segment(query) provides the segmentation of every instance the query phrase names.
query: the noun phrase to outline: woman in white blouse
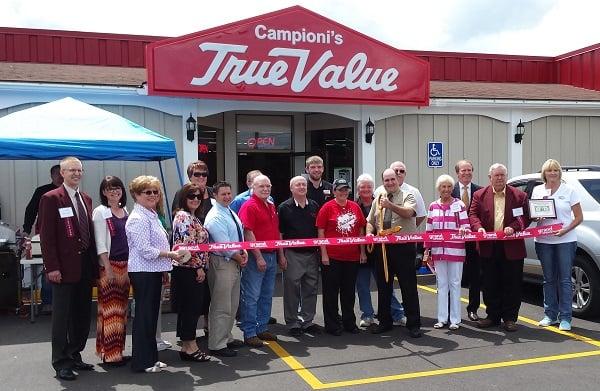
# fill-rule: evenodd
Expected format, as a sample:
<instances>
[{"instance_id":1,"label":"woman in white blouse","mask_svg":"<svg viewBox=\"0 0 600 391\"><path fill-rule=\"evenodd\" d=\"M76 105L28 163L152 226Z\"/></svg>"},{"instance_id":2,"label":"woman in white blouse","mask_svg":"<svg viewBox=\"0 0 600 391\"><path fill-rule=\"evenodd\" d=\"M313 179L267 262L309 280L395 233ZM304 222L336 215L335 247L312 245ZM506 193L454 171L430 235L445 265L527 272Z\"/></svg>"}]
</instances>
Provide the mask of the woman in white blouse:
<instances>
[{"instance_id":1,"label":"woman in white blouse","mask_svg":"<svg viewBox=\"0 0 600 391\"><path fill-rule=\"evenodd\" d=\"M156 209L157 204L161 199L161 185L159 180L152 176L139 176L132 181L129 186L130 194L135 200L135 204L126 224L126 231L129 250L129 277L134 290L134 298L136 302L132 333L132 354L131 367L133 371L151 373L159 371L167 365L159 361L155 337L161 296L161 289L163 278L168 278L166 273L172 269L172 263L183 258L178 252L170 251L170 247L167 233L161 224Z\"/></svg>"},{"instance_id":2,"label":"woman in white blouse","mask_svg":"<svg viewBox=\"0 0 600 391\"><path fill-rule=\"evenodd\" d=\"M574 228L583 221L583 216L579 197L575 190L562 181L562 169L560 163L553 159L549 159L542 165L541 176L544 184L534 187L531 199L554 199L556 214L556 219L543 219L538 221L537 226L557 224L562 224L562 228L553 236L546 236L535 238L535 249L542 266L543 276L544 310L545 315L538 325L545 327L559 323L559 329L567 331L571 329L573 285L571 278L571 271L577 247L577 238Z\"/></svg>"}]
</instances>

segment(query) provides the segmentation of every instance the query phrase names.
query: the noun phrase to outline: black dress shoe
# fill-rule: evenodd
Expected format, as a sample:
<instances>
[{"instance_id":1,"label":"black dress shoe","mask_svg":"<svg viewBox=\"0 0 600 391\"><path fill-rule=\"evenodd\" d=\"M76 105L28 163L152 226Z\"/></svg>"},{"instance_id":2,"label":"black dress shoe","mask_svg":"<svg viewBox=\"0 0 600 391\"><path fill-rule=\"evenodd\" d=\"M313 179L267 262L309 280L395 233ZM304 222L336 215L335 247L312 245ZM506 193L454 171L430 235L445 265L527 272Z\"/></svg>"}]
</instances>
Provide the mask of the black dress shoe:
<instances>
[{"instance_id":1,"label":"black dress shoe","mask_svg":"<svg viewBox=\"0 0 600 391\"><path fill-rule=\"evenodd\" d=\"M372 334L380 334L393 329L393 327L390 323L390 325L385 325L380 323L380 324L369 327L369 332Z\"/></svg>"},{"instance_id":2,"label":"black dress shoe","mask_svg":"<svg viewBox=\"0 0 600 391\"><path fill-rule=\"evenodd\" d=\"M56 377L60 379L69 381L76 380L77 377L71 368L64 368L56 371Z\"/></svg>"},{"instance_id":3,"label":"black dress shoe","mask_svg":"<svg viewBox=\"0 0 600 391\"><path fill-rule=\"evenodd\" d=\"M270 325L278 323L277 322L276 318L272 317L270 317L268 321L269 326Z\"/></svg>"},{"instance_id":4,"label":"black dress shoe","mask_svg":"<svg viewBox=\"0 0 600 391\"><path fill-rule=\"evenodd\" d=\"M241 348L244 346L244 342L238 339L231 340L233 341L227 343L227 347L231 349Z\"/></svg>"},{"instance_id":5,"label":"black dress shoe","mask_svg":"<svg viewBox=\"0 0 600 391\"><path fill-rule=\"evenodd\" d=\"M315 335L316 334L322 334L323 330L323 327L317 324L314 324L314 323L309 326L303 329L303 332L306 333Z\"/></svg>"},{"instance_id":6,"label":"black dress shoe","mask_svg":"<svg viewBox=\"0 0 600 391\"><path fill-rule=\"evenodd\" d=\"M224 348L216 350L210 350L210 353L215 356L226 357L233 357L237 356L237 351L227 347Z\"/></svg>"},{"instance_id":7,"label":"black dress shoe","mask_svg":"<svg viewBox=\"0 0 600 391\"><path fill-rule=\"evenodd\" d=\"M84 363L83 361L79 361L74 363L73 368L74 369L76 370L91 371L95 368L94 367L92 364Z\"/></svg>"},{"instance_id":8,"label":"black dress shoe","mask_svg":"<svg viewBox=\"0 0 600 391\"><path fill-rule=\"evenodd\" d=\"M409 334L411 338L418 338L422 337L422 333L419 327L417 327L409 329Z\"/></svg>"},{"instance_id":9,"label":"black dress shoe","mask_svg":"<svg viewBox=\"0 0 600 391\"><path fill-rule=\"evenodd\" d=\"M352 328L345 329L345 332L352 334L358 334L360 333L360 329L359 328L355 326L356 327Z\"/></svg>"},{"instance_id":10,"label":"black dress shoe","mask_svg":"<svg viewBox=\"0 0 600 391\"><path fill-rule=\"evenodd\" d=\"M468 311L467 313L468 317L470 320L476 322L480 320L479 316L478 316L476 311Z\"/></svg>"},{"instance_id":11,"label":"black dress shoe","mask_svg":"<svg viewBox=\"0 0 600 391\"><path fill-rule=\"evenodd\" d=\"M289 335L293 336L294 337L298 337L302 335L303 333L301 328L299 327L293 327L289 329Z\"/></svg>"}]
</instances>

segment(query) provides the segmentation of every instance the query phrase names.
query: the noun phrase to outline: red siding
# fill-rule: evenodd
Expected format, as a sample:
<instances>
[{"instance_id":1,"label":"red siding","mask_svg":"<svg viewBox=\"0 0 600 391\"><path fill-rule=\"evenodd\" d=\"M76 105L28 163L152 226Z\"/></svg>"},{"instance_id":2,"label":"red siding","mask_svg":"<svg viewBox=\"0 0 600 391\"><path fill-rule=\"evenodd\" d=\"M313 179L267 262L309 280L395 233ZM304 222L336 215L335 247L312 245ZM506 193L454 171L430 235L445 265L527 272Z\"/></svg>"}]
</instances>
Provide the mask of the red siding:
<instances>
[{"instance_id":1,"label":"red siding","mask_svg":"<svg viewBox=\"0 0 600 391\"><path fill-rule=\"evenodd\" d=\"M447 81L531 83L551 84L556 83L566 84L600 91L600 43L555 57L524 56L471 53L412 51L406 51L429 62L431 80ZM128 67L143 68L145 64L145 46L164 37L94 33L51 30L8 28L0 27L0 61L9 62L28 62Z\"/></svg>"}]
</instances>

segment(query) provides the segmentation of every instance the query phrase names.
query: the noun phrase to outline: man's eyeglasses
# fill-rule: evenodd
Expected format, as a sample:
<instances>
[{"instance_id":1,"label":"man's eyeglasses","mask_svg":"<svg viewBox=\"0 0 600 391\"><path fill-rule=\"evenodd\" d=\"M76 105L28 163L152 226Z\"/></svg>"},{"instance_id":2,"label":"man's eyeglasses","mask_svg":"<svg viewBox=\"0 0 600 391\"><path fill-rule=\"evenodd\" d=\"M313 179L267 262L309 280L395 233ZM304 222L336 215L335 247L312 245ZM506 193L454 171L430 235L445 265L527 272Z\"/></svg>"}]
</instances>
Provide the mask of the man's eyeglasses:
<instances>
[{"instance_id":1,"label":"man's eyeglasses","mask_svg":"<svg viewBox=\"0 0 600 391\"><path fill-rule=\"evenodd\" d=\"M204 178L208 177L209 173L207 172L194 172L193 175L195 177L206 177Z\"/></svg>"},{"instance_id":2,"label":"man's eyeglasses","mask_svg":"<svg viewBox=\"0 0 600 391\"><path fill-rule=\"evenodd\" d=\"M146 191L142 191L141 194L145 194L146 196L157 195L159 194L159 190L144 190Z\"/></svg>"},{"instance_id":3,"label":"man's eyeglasses","mask_svg":"<svg viewBox=\"0 0 600 391\"><path fill-rule=\"evenodd\" d=\"M405 174L406 172L406 170L402 169L396 169L395 172L397 174Z\"/></svg>"},{"instance_id":4,"label":"man's eyeglasses","mask_svg":"<svg viewBox=\"0 0 600 391\"><path fill-rule=\"evenodd\" d=\"M64 170L70 173L83 173L84 171L83 169L79 169L72 168Z\"/></svg>"},{"instance_id":5,"label":"man's eyeglasses","mask_svg":"<svg viewBox=\"0 0 600 391\"><path fill-rule=\"evenodd\" d=\"M187 197L188 200L192 200L196 199L198 200L202 200L203 196L202 194L188 194Z\"/></svg>"}]
</instances>

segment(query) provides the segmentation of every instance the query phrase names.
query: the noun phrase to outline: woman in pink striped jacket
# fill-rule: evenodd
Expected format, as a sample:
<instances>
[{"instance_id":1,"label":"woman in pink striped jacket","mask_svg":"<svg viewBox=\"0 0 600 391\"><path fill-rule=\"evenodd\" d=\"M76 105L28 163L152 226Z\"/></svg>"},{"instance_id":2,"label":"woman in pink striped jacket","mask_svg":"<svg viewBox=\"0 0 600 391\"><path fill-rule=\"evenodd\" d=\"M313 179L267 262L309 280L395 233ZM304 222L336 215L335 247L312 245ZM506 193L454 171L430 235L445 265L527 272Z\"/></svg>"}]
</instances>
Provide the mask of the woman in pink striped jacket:
<instances>
[{"instance_id":1,"label":"woman in pink striped jacket","mask_svg":"<svg viewBox=\"0 0 600 391\"><path fill-rule=\"evenodd\" d=\"M461 321L460 294L463 264L465 257L465 249L464 242L445 241L441 243L425 243L425 256L429 258L435 269L438 292L438 306L437 317L438 321L433 327L437 329L442 328L448 323L448 293L450 293L450 330L457 330ZM470 231L468 216L465 204L459 199L451 196L455 181L451 176L444 174L439 177L436 182L436 187L441 197L430 204L427 218L426 231L430 233L457 232L463 234Z\"/></svg>"}]
</instances>

